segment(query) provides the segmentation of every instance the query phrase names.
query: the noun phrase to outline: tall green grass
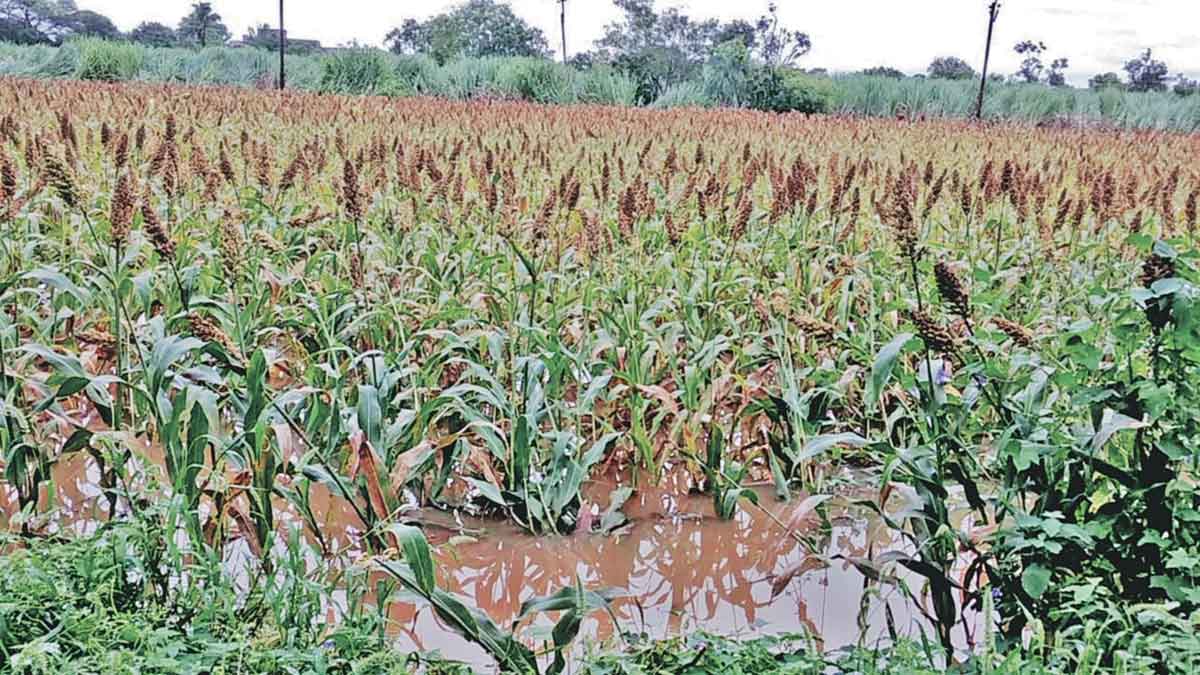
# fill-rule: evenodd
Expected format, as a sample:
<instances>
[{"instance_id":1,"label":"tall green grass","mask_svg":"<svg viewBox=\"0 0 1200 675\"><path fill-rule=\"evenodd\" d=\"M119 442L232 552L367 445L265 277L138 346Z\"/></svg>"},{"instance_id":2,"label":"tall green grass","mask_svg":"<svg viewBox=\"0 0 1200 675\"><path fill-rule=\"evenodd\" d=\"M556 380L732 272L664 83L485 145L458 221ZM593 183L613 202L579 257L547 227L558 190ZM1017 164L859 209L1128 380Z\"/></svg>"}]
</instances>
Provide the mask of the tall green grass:
<instances>
[{"instance_id":1,"label":"tall green grass","mask_svg":"<svg viewBox=\"0 0 1200 675\"><path fill-rule=\"evenodd\" d=\"M384 94L392 92L396 85L396 69L382 51L366 49L354 49L337 53L323 60L319 90L324 93L353 94Z\"/></svg>"},{"instance_id":2,"label":"tall green grass","mask_svg":"<svg viewBox=\"0 0 1200 675\"><path fill-rule=\"evenodd\" d=\"M82 80L117 81L132 80L141 70L145 57L145 48L136 44L116 42L92 38L87 38L75 42L73 46L79 51L73 77Z\"/></svg>"},{"instance_id":3,"label":"tall green grass","mask_svg":"<svg viewBox=\"0 0 1200 675\"><path fill-rule=\"evenodd\" d=\"M986 118L1035 123L1061 121L1107 124L1120 127L1188 131L1200 131L1200 96L1181 97L1171 93L1140 93L1111 90L1097 91L1026 84L993 83L988 86L983 113ZM978 82L850 75L835 77L833 111L878 116L893 116L903 114L912 116L963 117L973 114L978 92Z\"/></svg>"}]
</instances>

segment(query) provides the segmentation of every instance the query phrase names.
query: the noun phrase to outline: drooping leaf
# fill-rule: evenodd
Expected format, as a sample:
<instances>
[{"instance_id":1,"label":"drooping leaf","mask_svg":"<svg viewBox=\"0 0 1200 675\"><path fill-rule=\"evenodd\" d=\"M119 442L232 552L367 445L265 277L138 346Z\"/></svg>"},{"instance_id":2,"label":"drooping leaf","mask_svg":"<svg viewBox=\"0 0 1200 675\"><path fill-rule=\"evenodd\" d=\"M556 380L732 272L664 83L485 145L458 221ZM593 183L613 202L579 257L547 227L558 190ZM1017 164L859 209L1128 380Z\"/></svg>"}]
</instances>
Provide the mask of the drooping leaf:
<instances>
[{"instance_id":1,"label":"drooping leaf","mask_svg":"<svg viewBox=\"0 0 1200 675\"><path fill-rule=\"evenodd\" d=\"M805 443L796 461L807 460L819 455L834 447L843 446L858 448L867 446L868 440L855 433L849 432L818 436Z\"/></svg>"},{"instance_id":2,"label":"drooping leaf","mask_svg":"<svg viewBox=\"0 0 1200 675\"><path fill-rule=\"evenodd\" d=\"M1146 427L1146 423L1109 409L1105 409L1099 429L1092 438L1090 445L1093 454L1103 448L1112 436L1121 431L1138 429Z\"/></svg>"},{"instance_id":3,"label":"drooping leaf","mask_svg":"<svg viewBox=\"0 0 1200 675\"><path fill-rule=\"evenodd\" d=\"M902 333L894 338L878 352L872 365L865 401L868 412L873 412L890 378L896 362L903 351L906 344L913 339L913 335L909 333Z\"/></svg>"}]
</instances>

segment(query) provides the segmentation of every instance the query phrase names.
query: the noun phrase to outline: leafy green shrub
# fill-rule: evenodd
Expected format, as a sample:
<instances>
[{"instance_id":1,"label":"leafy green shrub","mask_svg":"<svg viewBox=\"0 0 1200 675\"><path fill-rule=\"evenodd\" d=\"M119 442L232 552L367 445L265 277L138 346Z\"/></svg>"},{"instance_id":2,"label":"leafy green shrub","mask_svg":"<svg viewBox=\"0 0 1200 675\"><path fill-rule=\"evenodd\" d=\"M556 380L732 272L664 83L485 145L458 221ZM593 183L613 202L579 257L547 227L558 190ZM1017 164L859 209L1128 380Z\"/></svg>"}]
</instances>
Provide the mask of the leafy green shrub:
<instances>
[{"instance_id":1,"label":"leafy green shrub","mask_svg":"<svg viewBox=\"0 0 1200 675\"><path fill-rule=\"evenodd\" d=\"M749 105L753 106L753 95L751 89L751 83L755 69L750 59L749 51L741 40L731 40L719 46L702 69L702 80L704 92L707 98L719 104L737 107Z\"/></svg>"},{"instance_id":2,"label":"leafy green shrub","mask_svg":"<svg viewBox=\"0 0 1200 675\"><path fill-rule=\"evenodd\" d=\"M496 73L495 88L504 94L524 100L540 103L570 103L575 101L572 89L572 71L566 67L545 59L529 58L508 58L502 62Z\"/></svg>"},{"instance_id":3,"label":"leafy green shrub","mask_svg":"<svg viewBox=\"0 0 1200 675\"><path fill-rule=\"evenodd\" d=\"M37 77L43 66L53 60L58 56L61 49L47 45L21 45L0 42L0 75L22 77Z\"/></svg>"},{"instance_id":4,"label":"leafy green shrub","mask_svg":"<svg viewBox=\"0 0 1200 675\"><path fill-rule=\"evenodd\" d=\"M291 88L312 91L318 89L324 72L322 57L314 55L293 56L289 55L286 61L287 85ZM273 60L278 58L277 52L269 54Z\"/></svg>"},{"instance_id":5,"label":"leafy green shrub","mask_svg":"<svg viewBox=\"0 0 1200 675\"><path fill-rule=\"evenodd\" d=\"M339 52L324 59L319 89L322 93L353 94L363 95L388 93L397 86L396 74L388 57L384 52L374 49L353 49Z\"/></svg>"},{"instance_id":6,"label":"leafy green shrub","mask_svg":"<svg viewBox=\"0 0 1200 675\"><path fill-rule=\"evenodd\" d=\"M636 82L638 104L648 104L663 97L670 88L683 83L691 81L700 75L700 68L693 64L681 50L673 47L655 46L620 55L612 64L620 70L626 73Z\"/></svg>"},{"instance_id":7,"label":"leafy green shrub","mask_svg":"<svg viewBox=\"0 0 1200 675\"><path fill-rule=\"evenodd\" d=\"M702 84L705 97L716 104L774 112L791 112L816 113L825 112L830 108L834 89L827 79L810 76L793 69L758 65L752 62L749 51L740 40L732 40L719 46L702 70Z\"/></svg>"},{"instance_id":8,"label":"leafy green shrub","mask_svg":"<svg viewBox=\"0 0 1200 675\"><path fill-rule=\"evenodd\" d=\"M1087 613L1078 611L1057 615L1052 611L1082 597L1077 587L1086 587L1125 606L1160 607L1165 616L1192 622L1200 618L1200 500L1190 479L1200 457L1200 409L1200 291L1188 258L1160 241L1151 250L1134 288L1113 294L1109 302L1122 318L1111 336L1090 321L1067 327L1062 334L1063 352L1052 381L1031 372L1032 384L1045 390L1033 399L1038 417L1014 423L1010 440L999 450L1008 472L1005 483L1009 519L998 535L995 550L1000 575L991 575L1003 592L998 606L1007 636L1018 641L1029 617L1040 617L1053 633L1079 626ZM1120 363L1104 363L1095 345L1116 344L1123 355ZM1058 383L1068 384L1079 392L1071 401L1052 405ZM1114 649L1129 642L1127 636L1109 644ZM1029 502L1016 496L1033 495Z\"/></svg>"},{"instance_id":9,"label":"leafy green shrub","mask_svg":"<svg viewBox=\"0 0 1200 675\"><path fill-rule=\"evenodd\" d=\"M1138 234L1130 242L1147 253L1132 288L1093 288L1094 301L1114 320L1112 326L1083 318L1041 338L1018 324L996 318L997 331L973 330L960 346L939 320L919 309L911 318L924 346L924 364L906 374L927 424L916 442L908 438L887 470L892 480L910 486L920 507L899 518L899 528L917 553L899 563L928 580L938 640L947 652L953 649L952 631L960 618L955 594L990 617L995 602L1001 647L1019 649L1030 635L1073 640L1084 648L1068 650L1069 671L1094 672L1084 666L1104 665L1117 654L1129 672L1194 672L1200 661L1200 644L1184 641L1200 623L1200 504L1193 479L1200 457L1200 298L1194 253L1180 254L1168 245ZM948 483L959 483L968 506L981 520L999 524L984 551L951 534ZM943 312L971 323L980 312L966 283L943 261L932 270ZM914 335L904 332L880 352L875 364L887 369ZM926 277L917 255L907 255L916 294ZM996 440L993 459L974 453L977 435ZM991 506L985 500L987 474L1002 479ZM953 374L935 355L943 351L962 357ZM963 576L951 571L965 549L974 553ZM977 389L971 396L946 396L946 386Z\"/></svg>"},{"instance_id":10,"label":"leafy green shrub","mask_svg":"<svg viewBox=\"0 0 1200 675\"><path fill-rule=\"evenodd\" d=\"M183 75L188 57L184 50L178 49L149 49L142 67L137 79L141 81L170 83L185 82Z\"/></svg>"},{"instance_id":11,"label":"leafy green shrub","mask_svg":"<svg viewBox=\"0 0 1200 675\"><path fill-rule=\"evenodd\" d=\"M756 109L773 112L798 112L810 114L827 112L831 107L834 95L833 85L828 79L807 75L793 69L760 67L754 70L748 85L750 106Z\"/></svg>"},{"instance_id":12,"label":"leafy green shrub","mask_svg":"<svg viewBox=\"0 0 1200 675\"><path fill-rule=\"evenodd\" d=\"M742 641L704 633L695 633L686 637L678 637L657 642L637 643L625 654L610 653L593 656L581 671L587 675L614 675L618 673L727 673L731 674L774 673L781 675L795 675L819 672L826 666L821 654L806 637L798 635L759 638Z\"/></svg>"},{"instance_id":13,"label":"leafy green shrub","mask_svg":"<svg viewBox=\"0 0 1200 675\"><path fill-rule=\"evenodd\" d=\"M497 88L498 73L505 59L495 58L468 59L464 58L447 63L439 69L439 76L436 83L436 88L428 93L434 95L457 99L467 99L483 96L501 95Z\"/></svg>"},{"instance_id":14,"label":"leafy green shrub","mask_svg":"<svg viewBox=\"0 0 1200 675\"><path fill-rule=\"evenodd\" d=\"M77 79L114 82L134 79L140 70L145 59L145 50L141 46L130 43L117 42L93 38L84 38L75 42L79 55L74 74Z\"/></svg>"},{"instance_id":15,"label":"leafy green shrub","mask_svg":"<svg viewBox=\"0 0 1200 675\"><path fill-rule=\"evenodd\" d=\"M66 78L74 75L79 59L79 46L72 41L56 49L52 56L38 65L31 74L36 77L57 78Z\"/></svg>"},{"instance_id":16,"label":"leafy green shrub","mask_svg":"<svg viewBox=\"0 0 1200 675\"><path fill-rule=\"evenodd\" d=\"M637 83L632 77L610 66L601 64L577 72L578 84L576 94L580 102L600 104L634 106L637 101Z\"/></svg>"},{"instance_id":17,"label":"leafy green shrub","mask_svg":"<svg viewBox=\"0 0 1200 675\"><path fill-rule=\"evenodd\" d=\"M436 62L428 56L422 55L414 55L410 56L400 56L395 59L395 75L401 90L406 90L414 94L430 93L436 90L439 77L439 68Z\"/></svg>"}]
</instances>

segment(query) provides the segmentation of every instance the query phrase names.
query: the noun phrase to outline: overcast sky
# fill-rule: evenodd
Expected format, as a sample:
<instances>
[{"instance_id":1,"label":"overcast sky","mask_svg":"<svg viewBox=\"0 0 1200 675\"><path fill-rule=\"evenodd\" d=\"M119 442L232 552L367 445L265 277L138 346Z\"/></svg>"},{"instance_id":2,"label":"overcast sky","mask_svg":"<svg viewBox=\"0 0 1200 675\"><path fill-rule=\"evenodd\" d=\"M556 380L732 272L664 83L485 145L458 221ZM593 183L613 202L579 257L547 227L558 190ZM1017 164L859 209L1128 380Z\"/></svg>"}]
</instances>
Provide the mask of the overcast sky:
<instances>
[{"instance_id":1,"label":"overcast sky","mask_svg":"<svg viewBox=\"0 0 1200 675\"><path fill-rule=\"evenodd\" d=\"M995 36L993 68L1005 73L1015 72L1020 60L1011 47L1025 38L1045 41L1049 47L1048 60L1062 56L1071 59L1070 80L1080 85L1098 71L1120 71L1123 63L1148 46L1175 71L1200 77L1200 0L1004 0ZM986 0L778 0L785 24L809 32L815 48L800 65L845 72L886 63L911 73L921 72L936 55L958 55L979 69L986 30ZM386 32L408 16L425 17L457 4L452 0L287 0L287 26L292 37L318 39L330 47L352 41L380 45ZM145 19L175 25L191 4L191 0L78 0L79 7L104 12L126 31ZM610 0L568 0L568 52L584 51L618 15ZM213 4L237 38L251 25L277 22L277 0L213 0ZM686 9L692 17L753 18L764 12L768 0L658 0L658 7L676 6ZM552 45L559 45L558 0L511 0L515 12L544 31Z\"/></svg>"}]
</instances>

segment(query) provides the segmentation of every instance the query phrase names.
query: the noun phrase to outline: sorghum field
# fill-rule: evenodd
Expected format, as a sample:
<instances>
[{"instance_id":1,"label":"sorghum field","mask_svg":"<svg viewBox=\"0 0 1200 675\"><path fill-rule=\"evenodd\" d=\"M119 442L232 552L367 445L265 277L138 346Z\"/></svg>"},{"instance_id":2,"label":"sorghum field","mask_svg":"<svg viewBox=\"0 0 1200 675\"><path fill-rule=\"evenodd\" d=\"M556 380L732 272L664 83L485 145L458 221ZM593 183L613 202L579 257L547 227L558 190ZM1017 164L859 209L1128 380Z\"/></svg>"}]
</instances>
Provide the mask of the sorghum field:
<instances>
[{"instance_id":1,"label":"sorghum field","mask_svg":"<svg viewBox=\"0 0 1200 675\"><path fill-rule=\"evenodd\" d=\"M936 671L956 664L971 672L1189 672L1200 663L1200 425L1200 322L1195 273L1200 137L1183 134L760 113L360 98L240 90L8 80L0 82L0 301L0 465L0 670L7 672L560 672L590 673ZM708 605L771 624L732 640L683 632L731 627L679 617ZM805 612L813 579L841 579L822 612ZM827 611L846 614L843 638L830 637Z\"/></svg>"}]
</instances>

